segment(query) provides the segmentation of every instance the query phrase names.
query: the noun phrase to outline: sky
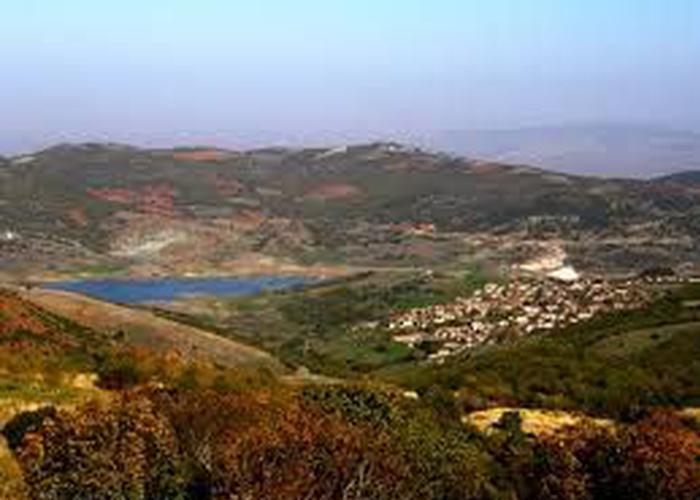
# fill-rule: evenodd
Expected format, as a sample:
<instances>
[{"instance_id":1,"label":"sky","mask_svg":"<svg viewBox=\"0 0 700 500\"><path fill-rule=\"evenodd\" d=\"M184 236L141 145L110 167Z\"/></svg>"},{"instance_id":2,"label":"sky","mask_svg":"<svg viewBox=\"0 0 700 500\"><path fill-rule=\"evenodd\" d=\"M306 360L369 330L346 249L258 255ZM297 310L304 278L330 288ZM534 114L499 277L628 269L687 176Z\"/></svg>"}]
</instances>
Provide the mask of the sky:
<instances>
[{"instance_id":1,"label":"sky","mask_svg":"<svg viewBox=\"0 0 700 500\"><path fill-rule=\"evenodd\" d=\"M93 0L0 0L0 154L65 140L110 140L137 143L162 142L259 143L284 137L307 141L423 133L444 130L511 128L563 123L614 122L655 124L700 131L700 0Z\"/></svg>"}]
</instances>

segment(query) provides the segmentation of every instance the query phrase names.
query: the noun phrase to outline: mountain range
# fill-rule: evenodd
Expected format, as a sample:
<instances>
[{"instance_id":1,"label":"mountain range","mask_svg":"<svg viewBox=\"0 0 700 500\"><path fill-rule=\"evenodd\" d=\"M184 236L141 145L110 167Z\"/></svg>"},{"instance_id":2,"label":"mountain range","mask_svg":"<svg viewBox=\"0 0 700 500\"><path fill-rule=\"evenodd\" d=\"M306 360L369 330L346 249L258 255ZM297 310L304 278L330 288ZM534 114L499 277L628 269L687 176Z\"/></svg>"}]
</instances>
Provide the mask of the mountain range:
<instances>
[{"instance_id":1,"label":"mountain range","mask_svg":"<svg viewBox=\"0 0 700 500\"><path fill-rule=\"evenodd\" d=\"M568 175L526 166L516 166L432 152L395 143L377 143L328 148L271 148L242 151L207 148L142 149L121 144L61 144L41 151L0 161L0 272L14 274L112 270L147 275L219 272L255 272L316 266L430 266L461 263L470 256L512 263L549 244L565 248L569 260L579 267L602 270L626 270L657 265L694 265L700 239L700 189L695 171L648 180L614 179Z\"/></svg>"}]
</instances>

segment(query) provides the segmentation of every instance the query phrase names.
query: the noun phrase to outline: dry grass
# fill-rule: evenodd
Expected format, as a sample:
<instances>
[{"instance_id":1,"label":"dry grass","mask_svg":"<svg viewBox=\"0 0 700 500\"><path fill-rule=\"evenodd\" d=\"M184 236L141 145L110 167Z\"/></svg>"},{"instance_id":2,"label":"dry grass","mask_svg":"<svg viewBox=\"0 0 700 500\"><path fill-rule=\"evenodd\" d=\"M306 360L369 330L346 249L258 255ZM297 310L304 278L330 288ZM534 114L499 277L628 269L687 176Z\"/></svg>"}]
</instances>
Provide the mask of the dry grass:
<instances>
[{"instance_id":1,"label":"dry grass","mask_svg":"<svg viewBox=\"0 0 700 500\"><path fill-rule=\"evenodd\" d=\"M76 294L58 291L40 290L33 290L23 294L24 298L55 314L61 315L97 331L107 333L123 332L130 343L158 350L168 351L174 349L194 358L207 358L228 367L253 366L262 366L277 370L281 369L280 364L266 352L196 328L164 319L149 312L111 304Z\"/></svg>"},{"instance_id":2,"label":"dry grass","mask_svg":"<svg viewBox=\"0 0 700 500\"><path fill-rule=\"evenodd\" d=\"M0 500L23 500L29 498L22 476L21 470L19 466L11 452L8 448L4 438L0 437Z\"/></svg>"},{"instance_id":3,"label":"dry grass","mask_svg":"<svg viewBox=\"0 0 700 500\"><path fill-rule=\"evenodd\" d=\"M689 418L695 420L700 426L700 408L696 407L691 407L681 410L679 413L681 417Z\"/></svg>"},{"instance_id":4,"label":"dry grass","mask_svg":"<svg viewBox=\"0 0 700 500\"><path fill-rule=\"evenodd\" d=\"M474 412L463 417L463 421L475 427L483 432L488 432L501 418L506 412L519 412L522 420L522 428L524 432L538 436L555 434L567 428L580 426L585 424L603 427L612 427L614 424L612 420L595 418L583 414L563 411L539 409L509 408L492 408L492 409Z\"/></svg>"}]
</instances>

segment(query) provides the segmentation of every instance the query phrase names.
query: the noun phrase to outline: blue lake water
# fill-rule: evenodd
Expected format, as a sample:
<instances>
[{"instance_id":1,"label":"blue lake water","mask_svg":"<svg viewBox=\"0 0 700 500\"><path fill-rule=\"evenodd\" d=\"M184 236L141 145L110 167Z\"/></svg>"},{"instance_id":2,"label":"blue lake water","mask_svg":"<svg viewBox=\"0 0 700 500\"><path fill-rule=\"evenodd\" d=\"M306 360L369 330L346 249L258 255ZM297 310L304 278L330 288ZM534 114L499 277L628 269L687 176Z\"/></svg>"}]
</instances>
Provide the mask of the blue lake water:
<instances>
[{"instance_id":1,"label":"blue lake water","mask_svg":"<svg viewBox=\"0 0 700 500\"><path fill-rule=\"evenodd\" d=\"M127 304L139 304L153 302L168 302L182 297L202 295L219 296L238 296L259 294L265 291L291 289L311 283L316 280L308 278L293 276L232 277L203 278L174 278L134 280L105 279L66 281L45 284L42 288L74 292L111 302Z\"/></svg>"}]
</instances>

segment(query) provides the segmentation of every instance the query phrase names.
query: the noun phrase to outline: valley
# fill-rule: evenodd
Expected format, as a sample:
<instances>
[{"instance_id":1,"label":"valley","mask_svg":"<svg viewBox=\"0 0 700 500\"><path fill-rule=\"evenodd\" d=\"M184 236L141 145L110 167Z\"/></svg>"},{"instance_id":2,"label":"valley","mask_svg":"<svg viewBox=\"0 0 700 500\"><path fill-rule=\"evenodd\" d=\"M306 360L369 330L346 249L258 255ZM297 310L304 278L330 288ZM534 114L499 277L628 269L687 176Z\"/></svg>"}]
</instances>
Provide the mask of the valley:
<instances>
[{"instance_id":1,"label":"valley","mask_svg":"<svg viewBox=\"0 0 700 500\"><path fill-rule=\"evenodd\" d=\"M83 491L72 475L105 470L99 454L82 450L99 441L125 472L105 474L103 488L149 488L157 499L191 487L234 492L307 491L320 485L334 492L336 481L308 467L307 456L322 457L358 491L356 498L537 498L554 488L562 494L572 477L584 488L608 487L608 472L620 485L636 482L630 463L663 468L688 479L680 485L657 480L663 491L693 490L698 479L692 462L698 443L700 300L700 186L689 176L643 180L597 179L464 159L387 142L334 148L233 151L204 148L150 150L106 144L62 145L0 163L0 419L6 444L0 448L0 498L35 498L42 487L64 497ZM587 450L617 459L620 467L600 472ZM665 458L679 439L688 445L678 462ZM130 427L128 443L113 430L121 424ZM381 472L364 483L366 464ZM582 470L558 469L575 459ZM296 483L299 469L312 481ZM279 476L264 476L272 463ZM120 454L131 446L148 451ZM655 458L638 459L651 448Z\"/></svg>"},{"instance_id":2,"label":"valley","mask_svg":"<svg viewBox=\"0 0 700 500\"><path fill-rule=\"evenodd\" d=\"M171 1L1 0L0 167L0 500L700 500L700 105L700 2L696 0L602 1Z\"/></svg>"}]
</instances>

